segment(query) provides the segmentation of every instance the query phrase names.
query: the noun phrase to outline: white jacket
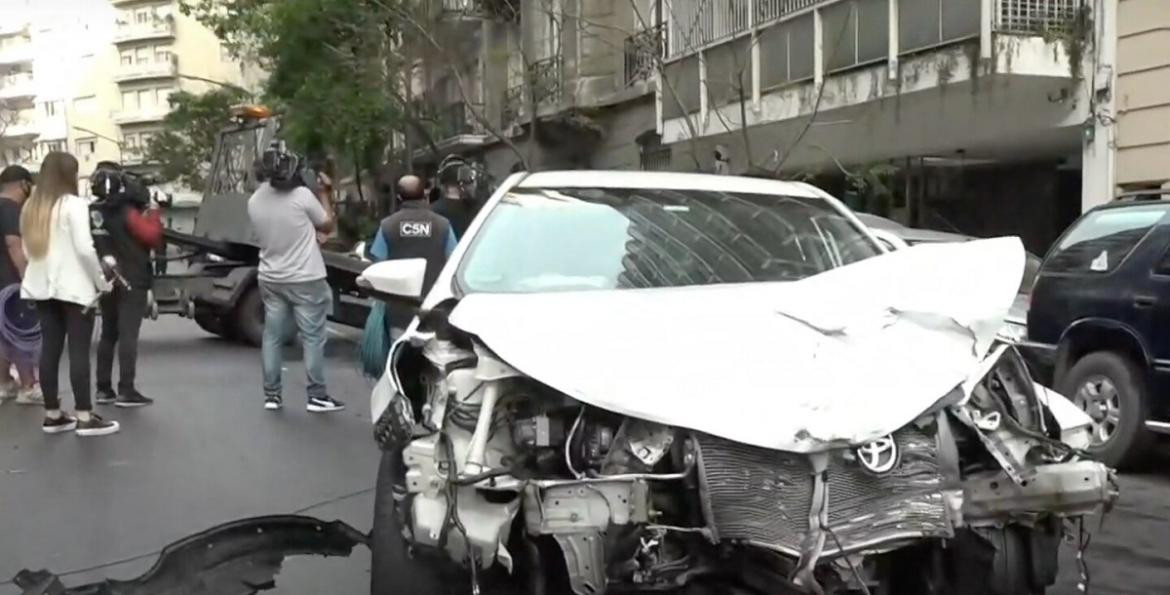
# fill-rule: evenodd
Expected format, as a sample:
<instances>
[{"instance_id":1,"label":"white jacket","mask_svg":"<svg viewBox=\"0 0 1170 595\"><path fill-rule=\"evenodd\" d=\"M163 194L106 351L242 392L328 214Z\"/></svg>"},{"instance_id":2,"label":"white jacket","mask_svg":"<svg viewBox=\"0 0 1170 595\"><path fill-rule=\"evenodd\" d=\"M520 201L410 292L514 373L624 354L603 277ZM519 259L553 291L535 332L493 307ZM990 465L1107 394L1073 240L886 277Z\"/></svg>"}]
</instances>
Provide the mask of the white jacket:
<instances>
[{"instance_id":1,"label":"white jacket","mask_svg":"<svg viewBox=\"0 0 1170 595\"><path fill-rule=\"evenodd\" d=\"M49 250L43 258L29 258L22 284L21 297L34 300L47 300L52 299L90 306L109 285L102 271L92 238L87 200L75 195L64 195L53 209L51 220Z\"/></svg>"}]
</instances>

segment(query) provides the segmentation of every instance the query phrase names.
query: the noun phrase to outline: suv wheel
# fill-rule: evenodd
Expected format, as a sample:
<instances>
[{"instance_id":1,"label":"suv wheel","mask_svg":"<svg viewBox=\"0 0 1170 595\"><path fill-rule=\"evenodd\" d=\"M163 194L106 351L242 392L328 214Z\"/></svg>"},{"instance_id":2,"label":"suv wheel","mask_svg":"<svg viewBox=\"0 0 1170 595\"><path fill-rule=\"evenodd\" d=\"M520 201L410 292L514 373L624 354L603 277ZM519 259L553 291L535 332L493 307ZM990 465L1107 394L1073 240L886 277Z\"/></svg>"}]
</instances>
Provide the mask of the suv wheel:
<instances>
[{"instance_id":1,"label":"suv wheel","mask_svg":"<svg viewBox=\"0 0 1170 595\"><path fill-rule=\"evenodd\" d=\"M1145 427L1148 409L1146 384L1139 368L1129 359L1114 352L1101 351L1088 354L1077 361L1065 376L1061 384L1061 392L1068 397L1092 418L1092 445L1089 450L1101 461L1112 467L1119 467L1134 462L1146 452L1152 441L1152 435Z\"/></svg>"}]
</instances>

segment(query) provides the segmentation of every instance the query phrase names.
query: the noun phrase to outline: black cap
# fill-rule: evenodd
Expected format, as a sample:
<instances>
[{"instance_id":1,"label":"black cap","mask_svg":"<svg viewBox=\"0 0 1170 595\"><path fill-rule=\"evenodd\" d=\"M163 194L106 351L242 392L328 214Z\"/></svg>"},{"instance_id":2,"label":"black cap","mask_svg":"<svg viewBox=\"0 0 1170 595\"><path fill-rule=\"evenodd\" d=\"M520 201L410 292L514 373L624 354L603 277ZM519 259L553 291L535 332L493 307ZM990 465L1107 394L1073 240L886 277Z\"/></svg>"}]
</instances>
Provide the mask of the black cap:
<instances>
[{"instance_id":1,"label":"black cap","mask_svg":"<svg viewBox=\"0 0 1170 595\"><path fill-rule=\"evenodd\" d=\"M32 174L25 168L19 165L9 165L0 172L0 185L4 185L22 181L30 183L34 182Z\"/></svg>"}]
</instances>

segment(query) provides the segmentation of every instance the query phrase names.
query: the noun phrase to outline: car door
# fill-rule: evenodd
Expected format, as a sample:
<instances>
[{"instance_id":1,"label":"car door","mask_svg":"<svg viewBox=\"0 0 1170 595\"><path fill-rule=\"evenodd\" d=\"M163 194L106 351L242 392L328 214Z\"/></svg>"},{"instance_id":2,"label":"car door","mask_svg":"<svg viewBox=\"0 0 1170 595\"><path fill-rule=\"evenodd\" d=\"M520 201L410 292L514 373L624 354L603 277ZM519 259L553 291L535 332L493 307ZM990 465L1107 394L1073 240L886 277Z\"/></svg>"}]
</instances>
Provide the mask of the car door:
<instances>
[{"instance_id":1,"label":"car door","mask_svg":"<svg viewBox=\"0 0 1170 595\"><path fill-rule=\"evenodd\" d=\"M1165 373L1170 370L1170 330L1170 225L1165 224L1159 226L1147 241L1149 245L1147 265L1142 263L1147 270L1144 278L1135 289L1133 297L1133 307L1145 324L1140 330L1146 341L1156 370Z\"/></svg>"}]
</instances>

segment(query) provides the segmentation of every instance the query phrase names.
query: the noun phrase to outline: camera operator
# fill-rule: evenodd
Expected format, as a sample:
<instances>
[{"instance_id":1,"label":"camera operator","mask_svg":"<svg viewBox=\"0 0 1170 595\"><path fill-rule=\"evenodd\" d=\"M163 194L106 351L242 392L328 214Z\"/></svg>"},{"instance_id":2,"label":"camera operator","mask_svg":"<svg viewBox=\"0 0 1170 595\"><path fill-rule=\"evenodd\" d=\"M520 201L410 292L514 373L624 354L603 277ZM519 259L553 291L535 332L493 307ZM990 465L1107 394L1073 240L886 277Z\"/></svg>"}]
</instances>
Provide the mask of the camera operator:
<instances>
[{"instance_id":1,"label":"camera operator","mask_svg":"<svg viewBox=\"0 0 1170 595\"><path fill-rule=\"evenodd\" d=\"M432 210L441 215L449 221L457 239L461 239L479 210L478 191L475 173L470 166L460 163L444 166L438 173L440 198L433 204Z\"/></svg>"},{"instance_id":2,"label":"camera operator","mask_svg":"<svg viewBox=\"0 0 1170 595\"><path fill-rule=\"evenodd\" d=\"M95 199L90 208L94 240L99 254L114 257L129 287L118 284L100 299L101 335L97 349L96 394L95 402L99 404L114 404L119 407L138 407L151 404L154 400L141 394L135 387L137 351L139 332L146 310L153 277L152 250L162 245L162 227L158 210L150 208L150 194L144 180L123 170L119 163L100 162L91 178L91 189ZM116 346L120 369L116 396L112 381L112 370Z\"/></svg>"},{"instance_id":3,"label":"camera operator","mask_svg":"<svg viewBox=\"0 0 1170 595\"><path fill-rule=\"evenodd\" d=\"M274 141L265 151L257 164L257 178L264 181L248 200L247 211L260 245L258 283L265 309L264 328L261 353L263 375L264 409L275 411L283 408L282 387L282 343L290 318L294 318L302 340L307 381L307 410L318 414L344 410L344 404L329 396L325 380L325 346L327 338L326 323L333 299L319 245L322 235L334 231L335 221L331 198L331 182L326 174L314 175L305 168L301 157L288 149L283 141Z\"/></svg>"}]
</instances>

